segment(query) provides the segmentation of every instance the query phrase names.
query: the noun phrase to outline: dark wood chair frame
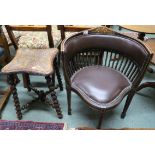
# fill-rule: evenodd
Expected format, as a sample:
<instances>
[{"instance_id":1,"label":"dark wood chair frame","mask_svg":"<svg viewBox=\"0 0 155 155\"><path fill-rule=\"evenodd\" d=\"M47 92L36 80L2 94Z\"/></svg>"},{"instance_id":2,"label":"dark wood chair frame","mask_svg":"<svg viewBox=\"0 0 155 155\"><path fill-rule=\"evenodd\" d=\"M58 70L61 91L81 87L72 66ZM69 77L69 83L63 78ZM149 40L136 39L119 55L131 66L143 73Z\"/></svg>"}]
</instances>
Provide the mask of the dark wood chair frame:
<instances>
[{"instance_id":1,"label":"dark wood chair frame","mask_svg":"<svg viewBox=\"0 0 155 155\"><path fill-rule=\"evenodd\" d=\"M109 109L104 109L106 110L100 109L100 110L95 108L86 101L82 95L71 87L71 83L70 79L74 73L82 68L87 66L98 65L102 65L113 68L119 71L125 75L130 81L132 85L131 91L127 94L127 98L123 111L121 115L121 118L125 118L126 114L132 99L137 90L138 87L143 77L151 58L151 55L147 47L139 41L137 40L124 35L116 32L112 30L105 27L105 28L98 29L93 29L86 32L86 33L90 34L111 35L116 35L125 38L133 40L139 43L145 48L148 53L148 55L142 66L140 66L136 63L134 59L130 58L129 59L126 55L122 55L116 51L112 51L107 49L89 49L82 51L80 51L71 55L67 54L67 52L64 52L66 42L79 35L84 35L85 31L74 35L65 40L62 45L61 50L62 54L63 68L66 84L67 97L68 105L68 114L71 115L71 93L72 91L78 94L90 107L91 108L96 110L100 112L99 121L97 126L98 130L101 126L103 115L106 111L111 110ZM109 61L107 60L112 60L112 57L120 57L114 61ZM103 57L104 59L104 65L103 62Z\"/></svg>"}]
</instances>

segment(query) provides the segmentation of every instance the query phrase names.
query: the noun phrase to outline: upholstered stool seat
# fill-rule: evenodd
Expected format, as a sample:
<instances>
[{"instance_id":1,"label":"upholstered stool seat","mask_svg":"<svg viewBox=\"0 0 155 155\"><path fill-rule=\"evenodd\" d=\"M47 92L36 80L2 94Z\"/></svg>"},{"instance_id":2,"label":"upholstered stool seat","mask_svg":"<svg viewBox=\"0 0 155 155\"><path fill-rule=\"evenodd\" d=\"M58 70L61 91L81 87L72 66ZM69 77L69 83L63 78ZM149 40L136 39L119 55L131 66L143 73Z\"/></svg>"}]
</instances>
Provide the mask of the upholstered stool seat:
<instances>
[{"instance_id":1,"label":"upholstered stool seat","mask_svg":"<svg viewBox=\"0 0 155 155\"><path fill-rule=\"evenodd\" d=\"M59 51L55 48L50 48L52 49L18 49L16 55L12 61L2 69L2 72L5 73L9 74L10 73L27 73L43 75L48 75L52 73L53 73L54 69L53 68L53 63L54 59L56 56L58 52Z\"/></svg>"},{"instance_id":2,"label":"upholstered stool seat","mask_svg":"<svg viewBox=\"0 0 155 155\"><path fill-rule=\"evenodd\" d=\"M111 108L117 106L123 98L126 93L131 90L131 82L120 72L108 67L98 66L88 66L90 67L85 67L74 73L71 79L71 85L72 89L79 93L90 106L94 107L100 110L103 109L103 110Z\"/></svg>"}]
</instances>

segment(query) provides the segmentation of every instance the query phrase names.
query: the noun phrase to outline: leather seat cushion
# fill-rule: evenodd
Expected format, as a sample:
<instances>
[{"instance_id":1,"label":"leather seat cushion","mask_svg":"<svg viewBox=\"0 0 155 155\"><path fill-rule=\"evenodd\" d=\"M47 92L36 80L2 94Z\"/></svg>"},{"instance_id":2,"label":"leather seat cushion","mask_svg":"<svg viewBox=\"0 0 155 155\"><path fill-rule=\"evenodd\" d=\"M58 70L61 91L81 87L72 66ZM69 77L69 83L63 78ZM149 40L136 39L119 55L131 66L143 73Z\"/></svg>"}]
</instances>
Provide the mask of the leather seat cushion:
<instances>
[{"instance_id":1,"label":"leather seat cushion","mask_svg":"<svg viewBox=\"0 0 155 155\"><path fill-rule=\"evenodd\" d=\"M71 83L72 89L78 92L87 102L89 104L96 108L110 108L116 106L123 98L126 94L131 88L131 84L129 80L121 73L113 69L108 67L98 66L90 66L82 69L73 74L73 76L71 78Z\"/></svg>"}]
</instances>

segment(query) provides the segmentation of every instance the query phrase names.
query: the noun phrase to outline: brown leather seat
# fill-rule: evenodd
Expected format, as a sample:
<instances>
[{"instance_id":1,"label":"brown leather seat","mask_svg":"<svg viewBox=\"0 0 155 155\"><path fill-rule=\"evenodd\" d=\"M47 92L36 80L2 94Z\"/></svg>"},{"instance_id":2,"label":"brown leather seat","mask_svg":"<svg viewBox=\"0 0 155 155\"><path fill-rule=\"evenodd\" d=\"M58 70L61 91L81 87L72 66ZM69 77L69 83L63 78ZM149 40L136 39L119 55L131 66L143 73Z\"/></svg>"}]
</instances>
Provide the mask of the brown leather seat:
<instances>
[{"instance_id":1,"label":"brown leather seat","mask_svg":"<svg viewBox=\"0 0 155 155\"><path fill-rule=\"evenodd\" d=\"M71 83L72 89L73 89L79 93L87 102L87 103L96 108L101 109L111 108L117 105L122 100L124 95L122 94L126 94L131 88L131 82L120 72L108 67L98 66L90 66L82 69L78 71L73 75L71 79Z\"/></svg>"}]
</instances>

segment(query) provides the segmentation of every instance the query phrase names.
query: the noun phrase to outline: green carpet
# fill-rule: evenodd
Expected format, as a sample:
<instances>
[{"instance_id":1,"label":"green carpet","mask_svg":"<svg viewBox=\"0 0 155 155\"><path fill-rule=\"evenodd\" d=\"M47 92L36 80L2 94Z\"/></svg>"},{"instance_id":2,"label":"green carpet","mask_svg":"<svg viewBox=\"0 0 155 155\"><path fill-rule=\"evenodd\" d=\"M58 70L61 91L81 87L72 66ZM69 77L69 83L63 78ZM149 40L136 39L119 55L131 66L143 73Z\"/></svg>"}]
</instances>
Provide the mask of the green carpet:
<instances>
[{"instance_id":1,"label":"green carpet","mask_svg":"<svg viewBox=\"0 0 155 155\"><path fill-rule=\"evenodd\" d=\"M45 122L66 122L68 127L68 128L87 127L96 127L98 120L98 113L88 107L76 94L72 93L72 114L71 116L67 114L67 105L66 90L62 91L56 90L57 95L62 109L63 115L63 119L58 119L55 111L51 107L51 109L46 105L40 103L36 103L32 106L30 110L23 113L23 120L27 120ZM126 99L124 99L119 106L112 111L109 111L105 116L103 121L102 128L155 128L155 89L151 88L147 88L142 90L133 97L132 103L128 110L126 118L121 120L120 116ZM12 96L11 96L3 111L2 115L2 119L9 120L16 120L16 114L13 101ZM22 105L34 99L35 95L33 92L27 92L27 90L23 88L22 79L20 74L21 83L17 85L20 101ZM36 76L31 76L31 80L33 84L45 82L45 78ZM155 77L155 73L153 74L147 72L143 81L154 81ZM6 88L5 76L0 76L0 84L2 88ZM63 82L64 84L64 79Z\"/></svg>"}]
</instances>

